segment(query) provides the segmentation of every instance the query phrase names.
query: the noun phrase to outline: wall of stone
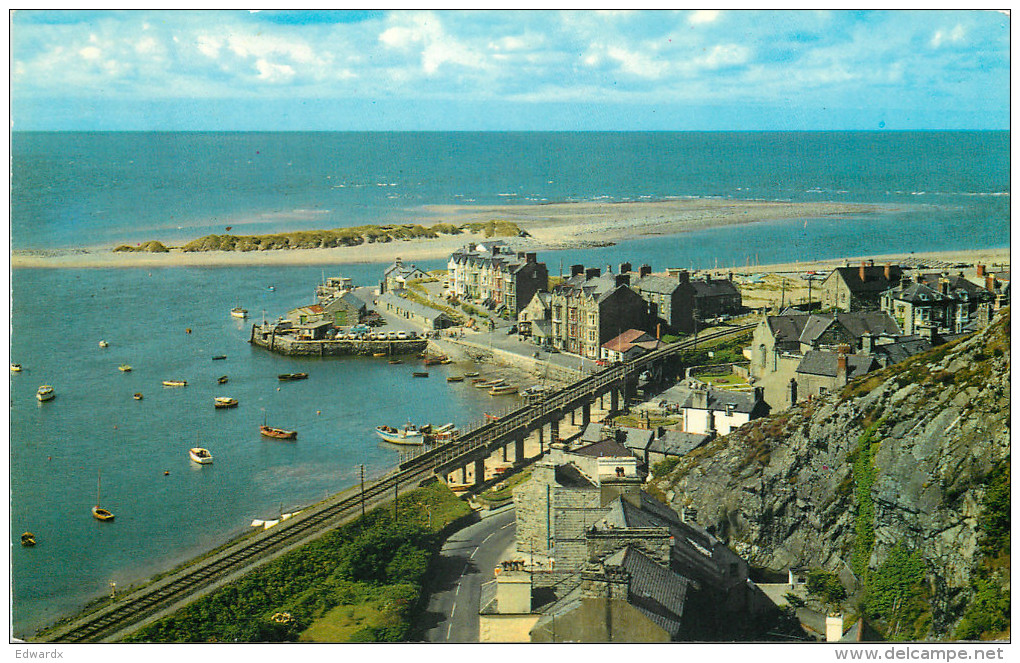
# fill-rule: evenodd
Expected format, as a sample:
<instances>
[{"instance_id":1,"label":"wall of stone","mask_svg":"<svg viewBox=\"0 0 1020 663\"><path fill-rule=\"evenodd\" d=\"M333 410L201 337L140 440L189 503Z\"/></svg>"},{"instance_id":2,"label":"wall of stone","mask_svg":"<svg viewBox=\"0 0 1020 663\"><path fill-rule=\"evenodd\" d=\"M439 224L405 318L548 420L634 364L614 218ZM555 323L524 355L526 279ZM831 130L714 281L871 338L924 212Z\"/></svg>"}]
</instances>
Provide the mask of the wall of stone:
<instances>
[{"instance_id":1,"label":"wall of stone","mask_svg":"<svg viewBox=\"0 0 1020 663\"><path fill-rule=\"evenodd\" d=\"M311 341L297 340L292 337L278 335L274 338L271 334L264 337L256 332L251 338L251 344L268 349L276 353L292 356L370 356L377 353L382 353L393 356L419 354L425 350L428 343L427 339L372 341L344 340L331 340Z\"/></svg>"}]
</instances>

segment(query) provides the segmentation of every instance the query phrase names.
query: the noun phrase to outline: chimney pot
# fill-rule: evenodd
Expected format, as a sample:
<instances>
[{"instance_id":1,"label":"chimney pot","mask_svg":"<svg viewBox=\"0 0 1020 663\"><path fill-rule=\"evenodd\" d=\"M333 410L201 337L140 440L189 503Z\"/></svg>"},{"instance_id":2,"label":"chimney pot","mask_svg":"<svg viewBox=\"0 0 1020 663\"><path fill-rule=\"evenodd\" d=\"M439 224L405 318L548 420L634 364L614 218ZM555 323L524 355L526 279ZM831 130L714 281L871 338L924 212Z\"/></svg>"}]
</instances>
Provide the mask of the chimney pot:
<instances>
[{"instance_id":1,"label":"chimney pot","mask_svg":"<svg viewBox=\"0 0 1020 663\"><path fill-rule=\"evenodd\" d=\"M629 262L624 262L619 265L619 273L626 273L632 271L632 264Z\"/></svg>"},{"instance_id":2,"label":"chimney pot","mask_svg":"<svg viewBox=\"0 0 1020 663\"><path fill-rule=\"evenodd\" d=\"M602 271L598 268L589 268L585 270L585 275L587 279L598 278Z\"/></svg>"},{"instance_id":3,"label":"chimney pot","mask_svg":"<svg viewBox=\"0 0 1020 663\"><path fill-rule=\"evenodd\" d=\"M571 277L579 275L584 273L584 266L581 264L571 265Z\"/></svg>"},{"instance_id":4,"label":"chimney pot","mask_svg":"<svg viewBox=\"0 0 1020 663\"><path fill-rule=\"evenodd\" d=\"M976 272L977 277L981 277L985 276L985 270L986 268L984 264L978 263L976 267L977 270L977 274Z\"/></svg>"},{"instance_id":5,"label":"chimney pot","mask_svg":"<svg viewBox=\"0 0 1020 663\"><path fill-rule=\"evenodd\" d=\"M643 264L639 269L639 277L645 277L651 273L651 267L647 264Z\"/></svg>"}]
</instances>

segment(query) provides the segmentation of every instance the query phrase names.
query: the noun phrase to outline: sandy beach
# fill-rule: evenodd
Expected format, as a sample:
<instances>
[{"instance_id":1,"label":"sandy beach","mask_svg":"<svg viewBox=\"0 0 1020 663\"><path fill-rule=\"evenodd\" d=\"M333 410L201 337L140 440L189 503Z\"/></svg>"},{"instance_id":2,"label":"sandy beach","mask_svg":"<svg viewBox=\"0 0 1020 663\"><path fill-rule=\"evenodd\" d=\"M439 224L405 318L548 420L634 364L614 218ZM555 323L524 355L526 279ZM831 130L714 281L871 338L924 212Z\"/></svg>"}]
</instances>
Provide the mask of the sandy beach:
<instances>
[{"instance_id":1,"label":"sandy beach","mask_svg":"<svg viewBox=\"0 0 1020 663\"><path fill-rule=\"evenodd\" d=\"M535 205L470 206L430 206L418 210L419 221L426 225L442 222L460 224L494 219L512 221L525 230L531 237L513 239L515 249L539 251L609 244L642 236L674 234L718 226L795 218L810 218L867 214L879 209L873 205L830 203L797 203L711 199L686 199L661 201L613 203L584 202ZM478 234L465 233L457 236L444 235L434 239L403 240L329 249L299 249L243 252L235 251L184 252L172 249L169 253L115 252L111 246L64 249L12 251L11 268L51 267L83 268L210 266L351 264L391 262L397 255L406 260L442 259L464 244L486 238Z\"/></svg>"}]
</instances>

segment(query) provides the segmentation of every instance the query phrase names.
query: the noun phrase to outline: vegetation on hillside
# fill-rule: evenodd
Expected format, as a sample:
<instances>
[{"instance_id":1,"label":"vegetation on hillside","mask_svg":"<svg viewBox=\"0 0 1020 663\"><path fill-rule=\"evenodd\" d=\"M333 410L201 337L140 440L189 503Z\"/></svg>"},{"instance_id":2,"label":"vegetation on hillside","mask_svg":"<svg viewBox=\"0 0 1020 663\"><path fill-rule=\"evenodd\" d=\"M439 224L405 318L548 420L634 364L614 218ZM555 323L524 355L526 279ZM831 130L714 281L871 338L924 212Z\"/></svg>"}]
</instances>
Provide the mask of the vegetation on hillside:
<instances>
[{"instance_id":1,"label":"vegetation on hillside","mask_svg":"<svg viewBox=\"0 0 1020 663\"><path fill-rule=\"evenodd\" d=\"M148 241L135 246L125 245L121 245L113 249L114 252L139 252L162 253L168 253L170 249L160 242L156 241Z\"/></svg>"},{"instance_id":2,"label":"vegetation on hillside","mask_svg":"<svg viewBox=\"0 0 1020 663\"><path fill-rule=\"evenodd\" d=\"M127 637L125 642L175 643L192 642L288 642L299 641L397 642L407 640L430 562L439 549L442 529L471 511L440 482L399 497L396 522L391 506L381 507L265 565L238 580Z\"/></svg>"}]
</instances>

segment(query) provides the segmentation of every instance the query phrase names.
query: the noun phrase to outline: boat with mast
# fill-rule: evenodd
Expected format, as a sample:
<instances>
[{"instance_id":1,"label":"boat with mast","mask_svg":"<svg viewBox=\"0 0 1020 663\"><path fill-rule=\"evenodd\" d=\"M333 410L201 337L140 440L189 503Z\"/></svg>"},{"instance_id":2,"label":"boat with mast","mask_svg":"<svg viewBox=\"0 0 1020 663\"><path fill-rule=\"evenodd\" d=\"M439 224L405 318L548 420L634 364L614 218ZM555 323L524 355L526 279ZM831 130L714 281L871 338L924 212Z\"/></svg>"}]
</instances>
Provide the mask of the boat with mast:
<instances>
[{"instance_id":1,"label":"boat with mast","mask_svg":"<svg viewBox=\"0 0 1020 663\"><path fill-rule=\"evenodd\" d=\"M112 521L114 518L114 514L108 510L101 507L101 475L100 473L97 482L97 501L95 506L91 510L92 514L97 520L104 521Z\"/></svg>"}]
</instances>

